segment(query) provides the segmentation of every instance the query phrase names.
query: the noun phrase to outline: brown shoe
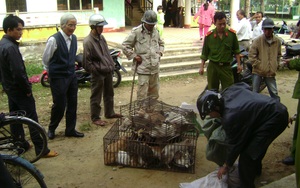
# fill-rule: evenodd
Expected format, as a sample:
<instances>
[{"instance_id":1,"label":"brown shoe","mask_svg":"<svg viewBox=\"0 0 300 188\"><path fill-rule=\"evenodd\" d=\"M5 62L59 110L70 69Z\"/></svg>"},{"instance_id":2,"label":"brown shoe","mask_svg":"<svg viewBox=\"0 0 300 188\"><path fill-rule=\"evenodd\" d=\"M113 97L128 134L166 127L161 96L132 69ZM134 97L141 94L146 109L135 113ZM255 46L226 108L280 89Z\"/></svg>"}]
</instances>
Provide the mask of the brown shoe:
<instances>
[{"instance_id":1,"label":"brown shoe","mask_svg":"<svg viewBox=\"0 0 300 188\"><path fill-rule=\"evenodd\" d=\"M107 122L105 121L103 121L100 119L93 121L93 124L100 126L105 126Z\"/></svg>"},{"instance_id":2,"label":"brown shoe","mask_svg":"<svg viewBox=\"0 0 300 188\"><path fill-rule=\"evenodd\" d=\"M121 118L124 117L120 114L114 113L116 114L114 114L105 118L109 119L117 118Z\"/></svg>"}]
</instances>

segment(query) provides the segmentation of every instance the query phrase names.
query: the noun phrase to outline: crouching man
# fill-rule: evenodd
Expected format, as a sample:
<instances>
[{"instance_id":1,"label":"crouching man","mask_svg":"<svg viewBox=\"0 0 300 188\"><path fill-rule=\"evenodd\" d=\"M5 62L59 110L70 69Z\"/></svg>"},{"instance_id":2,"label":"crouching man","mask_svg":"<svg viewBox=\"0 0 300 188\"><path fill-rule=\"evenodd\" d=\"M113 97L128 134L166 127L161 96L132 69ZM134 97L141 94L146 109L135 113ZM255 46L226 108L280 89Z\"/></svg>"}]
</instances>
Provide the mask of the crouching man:
<instances>
[{"instance_id":1,"label":"crouching man","mask_svg":"<svg viewBox=\"0 0 300 188\"><path fill-rule=\"evenodd\" d=\"M239 156L238 164L241 187L253 188L255 187L254 183L255 177L261 175L262 165L262 160L264 157L270 144L276 138L284 131L288 124L289 118L287 108L277 100L264 95L252 92L247 84L243 83L238 83L229 87L220 94L209 90L204 91L199 97L197 101L197 105L201 118L204 119L208 114L211 117L221 117L222 125L226 133L226 138L228 145L228 150L225 163L218 171L218 178L221 179L223 174L227 174Z\"/></svg>"}]
</instances>

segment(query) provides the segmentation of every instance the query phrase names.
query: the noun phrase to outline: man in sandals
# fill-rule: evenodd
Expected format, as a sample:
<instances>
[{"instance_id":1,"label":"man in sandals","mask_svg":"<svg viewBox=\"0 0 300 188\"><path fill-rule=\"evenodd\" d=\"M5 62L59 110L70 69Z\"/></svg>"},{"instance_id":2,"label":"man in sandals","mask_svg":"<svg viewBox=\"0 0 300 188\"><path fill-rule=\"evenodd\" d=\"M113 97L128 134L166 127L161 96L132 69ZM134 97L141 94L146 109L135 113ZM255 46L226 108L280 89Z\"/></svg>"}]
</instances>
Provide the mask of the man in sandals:
<instances>
[{"instance_id":1,"label":"man in sandals","mask_svg":"<svg viewBox=\"0 0 300 188\"><path fill-rule=\"evenodd\" d=\"M108 46L106 40L102 34L104 25L107 25L107 23L103 16L99 14L93 14L89 19L89 23L91 30L90 34L84 39L83 44L84 49L83 58L83 66L87 72L91 73L91 95L90 99L91 119L95 125L104 126L106 123L106 121L101 120L100 116L102 96L103 94L104 106L104 113L106 118L120 118L123 116L114 112L114 95L112 75L114 70L114 62L109 52Z\"/></svg>"}]
</instances>

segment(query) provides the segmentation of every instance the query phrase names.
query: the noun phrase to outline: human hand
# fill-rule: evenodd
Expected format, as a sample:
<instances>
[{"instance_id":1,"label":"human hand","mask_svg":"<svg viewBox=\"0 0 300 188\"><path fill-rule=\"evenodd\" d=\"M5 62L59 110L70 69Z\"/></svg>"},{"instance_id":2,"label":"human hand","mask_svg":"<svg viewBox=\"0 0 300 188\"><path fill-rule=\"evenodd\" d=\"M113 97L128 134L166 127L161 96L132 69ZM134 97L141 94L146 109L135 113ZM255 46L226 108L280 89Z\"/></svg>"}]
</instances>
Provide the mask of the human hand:
<instances>
[{"instance_id":1,"label":"human hand","mask_svg":"<svg viewBox=\"0 0 300 188\"><path fill-rule=\"evenodd\" d=\"M294 120L295 121L297 117L297 114L293 114L295 115L289 118L289 123L292 124Z\"/></svg>"},{"instance_id":2,"label":"human hand","mask_svg":"<svg viewBox=\"0 0 300 188\"><path fill-rule=\"evenodd\" d=\"M237 73L241 73L243 69L243 68L239 63L237 66Z\"/></svg>"},{"instance_id":3,"label":"human hand","mask_svg":"<svg viewBox=\"0 0 300 188\"><path fill-rule=\"evenodd\" d=\"M217 176L218 176L218 179L222 179L222 176L228 173L228 167L224 166L223 166L219 168Z\"/></svg>"},{"instance_id":4,"label":"human hand","mask_svg":"<svg viewBox=\"0 0 300 188\"><path fill-rule=\"evenodd\" d=\"M288 59L282 59L282 61L280 63L281 66L284 67L289 67L289 62L294 58L290 58Z\"/></svg>"},{"instance_id":5,"label":"human hand","mask_svg":"<svg viewBox=\"0 0 300 188\"><path fill-rule=\"evenodd\" d=\"M202 75L204 74L204 67L202 65L199 70L199 74Z\"/></svg>"},{"instance_id":6,"label":"human hand","mask_svg":"<svg viewBox=\"0 0 300 188\"><path fill-rule=\"evenodd\" d=\"M140 65L142 62L142 58L138 55L136 56L135 56L134 60L136 61L137 65Z\"/></svg>"}]
</instances>

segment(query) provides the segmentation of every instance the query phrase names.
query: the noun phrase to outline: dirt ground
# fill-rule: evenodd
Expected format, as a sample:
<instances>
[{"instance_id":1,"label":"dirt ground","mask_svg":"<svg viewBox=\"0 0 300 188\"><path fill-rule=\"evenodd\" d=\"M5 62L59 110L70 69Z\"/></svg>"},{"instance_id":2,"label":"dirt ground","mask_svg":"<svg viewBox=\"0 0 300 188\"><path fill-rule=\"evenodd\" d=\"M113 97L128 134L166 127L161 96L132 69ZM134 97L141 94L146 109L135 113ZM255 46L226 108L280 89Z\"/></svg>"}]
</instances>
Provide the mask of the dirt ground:
<instances>
[{"instance_id":1,"label":"dirt ground","mask_svg":"<svg viewBox=\"0 0 300 188\"><path fill-rule=\"evenodd\" d=\"M103 138L114 122L116 120L106 120L110 123L104 127L97 127L89 123L89 92L89 88L81 88L78 96L82 99L78 105L78 115L77 126L79 130L88 127L84 130L85 138L67 138L63 136L65 126L63 121L56 132L57 137L53 140L49 140L49 147L59 153L58 157L38 160L35 164L45 177L45 180L49 188L92 188L96 187L107 188L122 187L120 188L135 187L151 188L155 187L174 188L179 187L179 183L193 181L208 174L216 169L217 165L205 159L206 138L201 134L197 141L196 165L194 174L131 168L123 168L116 166L108 166L104 165L103 150ZM291 143L294 125L291 125L276 139L270 147L263 161L263 172L256 182L257 188L293 173L295 171L293 166L286 166L280 162L283 158L289 154L289 150ZM203 90L206 84L206 77L202 76L192 76L161 81L160 100L168 104L173 105L180 106L183 101L189 104L195 104L197 97ZM288 107L291 116L295 114L297 105L297 100L291 98L295 82L298 76L296 71L281 71L277 77L277 82L282 103ZM119 106L128 104L130 100L131 84L115 88L115 110L119 113ZM47 125L46 118L40 119L42 125ZM42 99L36 97L37 106ZM136 99L136 90L134 89L133 99ZM44 109L48 114L50 111L50 107ZM268 94L266 90L262 93ZM47 99L51 105L51 101Z\"/></svg>"}]
</instances>

